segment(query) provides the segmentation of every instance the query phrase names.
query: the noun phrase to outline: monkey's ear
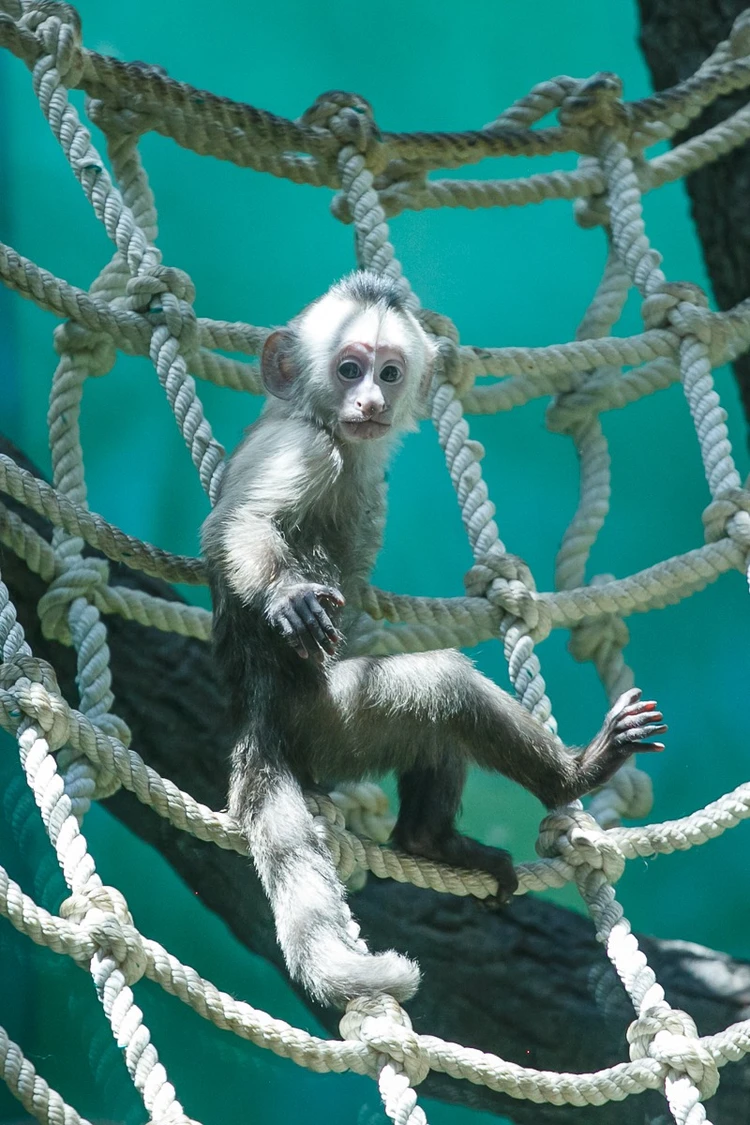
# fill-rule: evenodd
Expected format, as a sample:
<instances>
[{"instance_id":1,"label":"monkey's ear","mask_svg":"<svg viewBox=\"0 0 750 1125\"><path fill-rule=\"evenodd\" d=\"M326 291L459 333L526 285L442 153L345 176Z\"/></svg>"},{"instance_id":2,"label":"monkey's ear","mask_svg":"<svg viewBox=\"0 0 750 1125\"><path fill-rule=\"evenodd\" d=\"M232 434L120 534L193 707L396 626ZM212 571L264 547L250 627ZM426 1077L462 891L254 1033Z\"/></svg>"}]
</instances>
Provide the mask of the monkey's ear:
<instances>
[{"instance_id":1,"label":"monkey's ear","mask_svg":"<svg viewBox=\"0 0 750 1125\"><path fill-rule=\"evenodd\" d=\"M280 329L267 336L261 356L261 377L265 390L276 397L283 399L291 398L298 372L294 348L294 338L288 330Z\"/></svg>"}]
</instances>

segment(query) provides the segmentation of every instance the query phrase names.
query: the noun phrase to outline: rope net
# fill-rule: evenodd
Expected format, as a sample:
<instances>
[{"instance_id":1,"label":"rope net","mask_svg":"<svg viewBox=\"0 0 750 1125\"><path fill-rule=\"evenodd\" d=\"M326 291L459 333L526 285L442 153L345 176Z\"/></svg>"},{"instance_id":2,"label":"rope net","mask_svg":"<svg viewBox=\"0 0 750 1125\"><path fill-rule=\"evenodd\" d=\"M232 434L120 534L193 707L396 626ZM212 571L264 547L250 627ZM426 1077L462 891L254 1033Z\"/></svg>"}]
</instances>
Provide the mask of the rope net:
<instances>
[{"instance_id":1,"label":"rope net","mask_svg":"<svg viewBox=\"0 0 750 1125\"><path fill-rule=\"evenodd\" d=\"M88 509L79 422L83 383L112 369L117 351L150 357L208 498L216 498L225 456L205 417L192 376L253 394L260 391L257 362L229 359L216 349L257 356L268 329L196 317L190 277L160 260L153 198L137 152L140 135L152 129L188 148L293 181L336 188L332 214L355 228L358 264L393 278L440 348L431 411L475 558L463 598L400 597L371 587L364 594L353 650L372 653L415 651L502 638L514 691L538 720L556 729L534 645L559 626L571 629L574 655L593 662L611 700L634 683L622 653L628 637L623 617L687 598L730 569L749 570L750 496L735 467L712 370L750 348L750 298L725 313L713 313L697 285L668 281L643 226L641 195L713 161L750 138L750 104L708 131L649 161L643 152L683 128L720 95L750 87L750 8L692 78L663 93L626 104L617 76L601 73L584 82L564 76L539 84L481 131L446 134L380 132L364 99L337 91L324 95L295 122L176 83L157 67L119 62L84 49L76 10L49 0L0 0L0 43L28 65L41 110L116 250L86 293L0 243L0 276L8 286L64 320L54 333L58 360L48 409L53 487L0 454L0 491L53 523L51 544L5 505L0 505L0 540L49 584L39 606L45 634L76 650L81 709L73 710L60 694L52 666L32 655L5 584L0 581L0 723L17 738L21 761L70 892L58 916L41 909L0 867L0 910L16 929L87 968L151 1122L187 1122L131 989L145 975L216 1024L315 1071L354 1071L377 1079L386 1113L400 1125L425 1122L414 1088L432 1069L535 1102L599 1105L650 1089L662 1090L674 1120L684 1125L707 1122L703 1102L717 1090L720 1067L750 1051L750 1019L701 1038L690 1015L669 1005L616 900L614 886L628 859L700 845L750 816L750 782L677 822L622 828L620 818L646 815L652 803L647 775L629 764L582 810L579 802L544 818L538 844L541 860L519 865L519 893L575 882L636 1012L627 1034L631 1059L596 1073L572 1074L536 1070L413 1031L406 1013L389 997L353 1001L341 1021L342 1041L318 1039L225 994L135 928L123 895L100 881L82 829L90 801L124 786L178 828L243 854L247 847L230 816L202 805L147 765L131 746L128 725L113 712L106 616L113 613L161 629L206 639L211 629L207 611L109 584L107 561L83 556L84 543L147 574L182 582L204 582L201 560L176 556L125 534ZM558 198L574 200L577 222L607 231L609 252L603 276L573 342L541 348L483 348L464 345L448 318L421 309L395 255L386 220L408 208L515 206ZM609 456L599 416L680 380L688 399L711 497L703 514L705 544L623 579L585 580L587 558L609 508ZM481 471L482 446L471 439L466 414L504 411L549 395L548 427L572 438L581 466L580 502L557 555L555 592L538 592L527 566L504 549ZM408 857L381 846L389 831L378 790L362 785L311 802L345 881L366 871L455 894L485 897L496 890L492 877ZM0 1074L28 1112L43 1122L82 1122L0 1028ZM579 153L578 169L504 181L428 179L428 173L502 155L568 153ZM610 335L632 286L640 293L644 330L626 339ZM111 176L68 96L73 88L86 91L88 116L106 135ZM534 127L551 112L558 124Z\"/></svg>"}]
</instances>

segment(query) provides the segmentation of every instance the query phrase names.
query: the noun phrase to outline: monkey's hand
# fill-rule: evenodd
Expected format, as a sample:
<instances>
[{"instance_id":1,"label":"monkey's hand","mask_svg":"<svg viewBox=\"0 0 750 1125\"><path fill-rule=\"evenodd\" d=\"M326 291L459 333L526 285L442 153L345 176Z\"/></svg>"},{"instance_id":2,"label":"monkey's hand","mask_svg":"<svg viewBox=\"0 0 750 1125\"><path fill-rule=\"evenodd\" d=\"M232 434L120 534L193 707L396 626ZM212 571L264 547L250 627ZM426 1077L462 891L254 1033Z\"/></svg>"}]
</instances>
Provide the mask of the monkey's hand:
<instances>
[{"instance_id":1,"label":"monkey's hand","mask_svg":"<svg viewBox=\"0 0 750 1125\"><path fill-rule=\"evenodd\" d=\"M645 741L668 730L654 701L642 701L640 689L633 688L622 694L607 714L600 732L586 748L578 760L582 783L586 784L589 790L606 782L633 752L658 752L664 749L663 743Z\"/></svg>"},{"instance_id":2,"label":"monkey's hand","mask_svg":"<svg viewBox=\"0 0 750 1125\"><path fill-rule=\"evenodd\" d=\"M324 655L332 655L343 638L335 623L339 610L345 605L345 599L337 588L320 584L303 582L282 589L272 594L269 600L266 613L268 619L301 658L322 662ZM330 610L326 610L322 602L330 603Z\"/></svg>"}]
</instances>

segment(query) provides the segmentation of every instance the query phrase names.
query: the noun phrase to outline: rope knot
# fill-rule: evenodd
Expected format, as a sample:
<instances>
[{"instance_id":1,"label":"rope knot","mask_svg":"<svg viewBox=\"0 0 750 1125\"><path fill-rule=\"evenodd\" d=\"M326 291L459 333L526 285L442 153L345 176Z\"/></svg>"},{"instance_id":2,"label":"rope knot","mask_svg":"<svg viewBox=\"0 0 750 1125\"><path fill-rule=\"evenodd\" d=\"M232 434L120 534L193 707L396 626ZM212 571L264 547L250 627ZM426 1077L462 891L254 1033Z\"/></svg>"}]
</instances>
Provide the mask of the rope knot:
<instances>
[{"instance_id":1,"label":"rope knot","mask_svg":"<svg viewBox=\"0 0 750 1125\"><path fill-rule=\"evenodd\" d=\"M560 857L573 867L579 868L585 866L595 871L600 871L610 883L617 883L625 868L625 858L620 848L596 822L590 814L581 810L567 809L563 812L553 812L542 820L536 845L537 854L546 857Z\"/></svg>"},{"instance_id":2,"label":"rope knot","mask_svg":"<svg viewBox=\"0 0 750 1125\"><path fill-rule=\"evenodd\" d=\"M343 817L346 828L351 832L383 844L389 840L395 823L395 818L390 811L388 798L380 786L372 782L342 783L329 794L330 800Z\"/></svg>"},{"instance_id":3,"label":"rope knot","mask_svg":"<svg viewBox=\"0 0 750 1125\"><path fill-rule=\"evenodd\" d=\"M552 626L551 610L547 603L538 597L533 576L527 564L518 556L504 551L495 543L465 575L464 583L467 594L472 597L483 597L505 612L522 620L532 640L536 642L548 636Z\"/></svg>"},{"instance_id":4,"label":"rope knot","mask_svg":"<svg viewBox=\"0 0 750 1125\"><path fill-rule=\"evenodd\" d=\"M576 224L583 229L593 229L600 226L605 227L609 224L611 215L607 193L599 193L585 198L577 199L574 204L573 211Z\"/></svg>"},{"instance_id":5,"label":"rope knot","mask_svg":"<svg viewBox=\"0 0 750 1125\"><path fill-rule=\"evenodd\" d=\"M511 553L502 551L496 544L490 549L465 575L465 588L469 596L486 597L494 581L501 580L510 583L521 583L527 591L536 591L535 582L531 570L522 558Z\"/></svg>"},{"instance_id":6,"label":"rope knot","mask_svg":"<svg viewBox=\"0 0 750 1125\"><path fill-rule=\"evenodd\" d=\"M709 1050L699 1041L696 1026L689 1014L679 1009L672 1009L664 1000L644 1011L628 1028L627 1037L630 1044L630 1055L633 1060L650 1057L676 1071L686 1074L697 1089L702 1100L709 1098L715 1093L719 1083L718 1067Z\"/></svg>"},{"instance_id":7,"label":"rope knot","mask_svg":"<svg viewBox=\"0 0 750 1125\"><path fill-rule=\"evenodd\" d=\"M90 375L96 377L106 375L113 367L116 360L117 350L113 340L108 334L93 331L80 323L69 321L55 327L53 336L55 349L58 355L67 354L84 358Z\"/></svg>"},{"instance_id":8,"label":"rope knot","mask_svg":"<svg viewBox=\"0 0 750 1125\"><path fill-rule=\"evenodd\" d=\"M10 690L22 679L34 683L40 683L48 692L59 694L59 688L54 667L43 659L20 653L8 661L0 664L0 688Z\"/></svg>"},{"instance_id":9,"label":"rope knot","mask_svg":"<svg viewBox=\"0 0 750 1125\"><path fill-rule=\"evenodd\" d=\"M446 336L438 336L433 339L437 352L436 364L439 378L449 383L455 388L459 398L472 389L475 380L475 376L471 369L465 369L461 359L460 349L454 340Z\"/></svg>"},{"instance_id":10,"label":"rope knot","mask_svg":"<svg viewBox=\"0 0 750 1125\"><path fill-rule=\"evenodd\" d=\"M132 985L144 976L148 961L143 939L136 928L124 897L115 887L99 886L74 893L61 904L60 916L79 924L83 932L92 940L103 955L112 957L128 985Z\"/></svg>"},{"instance_id":11,"label":"rope knot","mask_svg":"<svg viewBox=\"0 0 750 1125\"><path fill-rule=\"evenodd\" d=\"M71 645L71 635L68 618L70 606L79 598L84 598L90 602L94 602L94 592L97 587L107 587L109 576L109 565L106 560L80 556L72 559L64 569L54 579L39 601L38 608L43 634L46 639L57 640L66 645Z\"/></svg>"},{"instance_id":12,"label":"rope knot","mask_svg":"<svg viewBox=\"0 0 750 1125\"><path fill-rule=\"evenodd\" d=\"M584 619L572 629L568 648L573 658L582 663L603 658L613 650L621 650L627 646L630 636L627 624L616 614L607 614L599 617Z\"/></svg>"},{"instance_id":13,"label":"rope knot","mask_svg":"<svg viewBox=\"0 0 750 1125\"><path fill-rule=\"evenodd\" d=\"M20 656L0 666L0 687L9 691L17 704L19 716L10 711L11 717L18 718L23 714L40 727L51 751L57 751L68 741L70 728L70 712L67 702L61 697L53 668L45 660Z\"/></svg>"},{"instance_id":14,"label":"rope knot","mask_svg":"<svg viewBox=\"0 0 750 1125\"><path fill-rule=\"evenodd\" d=\"M628 124L627 110L622 101L623 88L621 79L615 73L600 71L582 82L573 93L567 96L562 103L558 112L558 118L561 125L588 128L599 125L612 128Z\"/></svg>"},{"instance_id":15,"label":"rope knot","mask_svg":"<svg viewBox=\"0 0 750 1125\"><path fill-rule=\"evenodd\" d=\"M86 111L88 118L109 136L123 134L136 138L146 132L153 117L144 112L135 110L125 106L113 105L101 99L88 97L86 101ZM129 68L138 67L148 72L167 73L161 66L144 64L133 61L128 64Z\"/></svg>"},{"instance_id":16,"label":"rope knot","mask_svg":"<svg viewBox=\"0 0 750 1125\"><path fill-rule=\"evenodd\" d=\"M157 311L151 303L154 298L169 294L180 300L192 303L195 298L195 288L189 275L185 271L158 263L143 272L130 278L125 289L133 309L140 312Z\"/></svg>"},{"instance_id":17,"label":"rope knot","mask_svg":"<svg viewBox=\"0 0 750 1125\"><path fill-rule=\"evenodd\" d=\"M324 93L303 113L299 120L301 124L326 129L335 137L340 147L353 146L358 152L367 157L367 164L371 171L381 171L387 163L387 152L378 158L378 150L382 148L380 131L375 121L371 104L362 96L344 91L333 90Z\"/></svg>"},{"instance_id":18,"label":"rope knot","mask_svg":"<svg viewBox=\"0 0 750 1125\"><path fill-rule=\"evenodd\" d=\"M413 1032L411 1022L407 1014L393 997L384 994L371 997L360 997L350 1001L339 1025L340 1033L344 1039L359 1040L368 1046L376 1055L395 1060L407 1077L411 1086L415 1086L425 1080L431 1068L421 1048L418 1035ZM373 1069L378 1072L384 1064L383 1057L377 1059Z\"/></svg>"},{"instance_id":19,"label":"rope knot","mask_svg":"<svg viewBox=\"0 0 750 1125\"><path fill-rule=\"evenodd\" d=\"M727 535L746 551L750 551L750 491L742 487L741 489L728 489L718 494L704 511L702 517L706 542L716 542Z\"/></svg>"},{"instance_id":20,"label":"rope knot","mask_svg":"<svg viewBox=\"0 0 750 1125\"><path fill-rule=\"evenodd\" d=\"M198 333L197 320L193 305L195 298L195 286L186 272L174 267L165 266L157 263L139 275L130 278L126 287L128 303L132 310L147 313L154 324L165 324L171 336L179 341L182 352L192 352L198 347Z\"/></svg>"},{"instance_id":21,"label":"rope knot","mask_svg":"<svg viewBox=\"0 0 750 1125\"><path fill-rule=\"evenodd\" d=\"M69 88L77 87L83 72L82 26L79 14L71 5L45 0L39 0L29 6L22 20L22 24L35 32L37 39L47 55L51 56L62 83Z\"/></svg>"},{"instance_id":22,"label":"rope knot","mask_svg":"<svg viewBox=\"0 0 750 1125\"><path fill-rule=\"evenodd\" d=\"M695 335L705 343L710 345L711 337L711 319L703 310L708 310L708 299L701 287L690 282L666 282L642 301L641 310L645 329L673 328L682 336L689 334Z\"/></svg>"},{"instance_id":23,"label":"rope knot","mask_svg":"<svg viewBox=\"0 0 750 1125\"><path fill-rule=\"evenodd\" d=\"M459 332L452 320L446 316L431 310L419 309L416 314L417 319L425 330L432 335L437 351L437 361L438 379L453 385L460 398L473 388L477 372L481 370L480 365L473 366L464 362L459 345Z\"/></svg>"}]
</instances>

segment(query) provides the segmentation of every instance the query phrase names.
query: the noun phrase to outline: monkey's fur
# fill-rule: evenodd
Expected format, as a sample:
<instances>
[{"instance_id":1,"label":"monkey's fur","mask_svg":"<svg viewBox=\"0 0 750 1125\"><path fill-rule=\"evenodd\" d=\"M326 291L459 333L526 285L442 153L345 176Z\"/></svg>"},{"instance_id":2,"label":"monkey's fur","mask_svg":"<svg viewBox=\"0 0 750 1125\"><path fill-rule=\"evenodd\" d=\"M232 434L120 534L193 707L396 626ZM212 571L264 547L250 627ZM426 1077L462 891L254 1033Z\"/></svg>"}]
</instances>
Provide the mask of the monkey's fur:
<instances>
[{"instance_id":1,"label":"monkey's fur","mask_svg":"<svg viewBox=\"0 0 750 1125\"><path fill-rule=\"evenodd\" d=\"M215 650L226 688L234 740L229 806L247 837L254 862L272 905L279 939L290 973L320 1002L343 1006L352 997L387 991L402 1000L413 994L420 978L417 964L392 951L371 955L359 939L330 855L304 803L303 789L397 771L401 806L393 840L400 849L432 859L489 871L499 880L498 898L512 894L517 882L508 854L461 836L454 827L469 762L501 772L531 790L548 808L563 804L604 782L633 751L662 748L642 741L664 730L661 715L634 690L622 697L606 717L601 731L577 757L565 750L521 706L454 650L384 657L345 657L346 636L359 590L366 584L379 546L385 506L385 467L396 435L412 427L431 374L435 349L391 283L371 273L354 273L267 340L261 366L269 398L262 415L230 459L216 506L203 527L203 543L213 597Z\"/></svg>"}]
</instances>

